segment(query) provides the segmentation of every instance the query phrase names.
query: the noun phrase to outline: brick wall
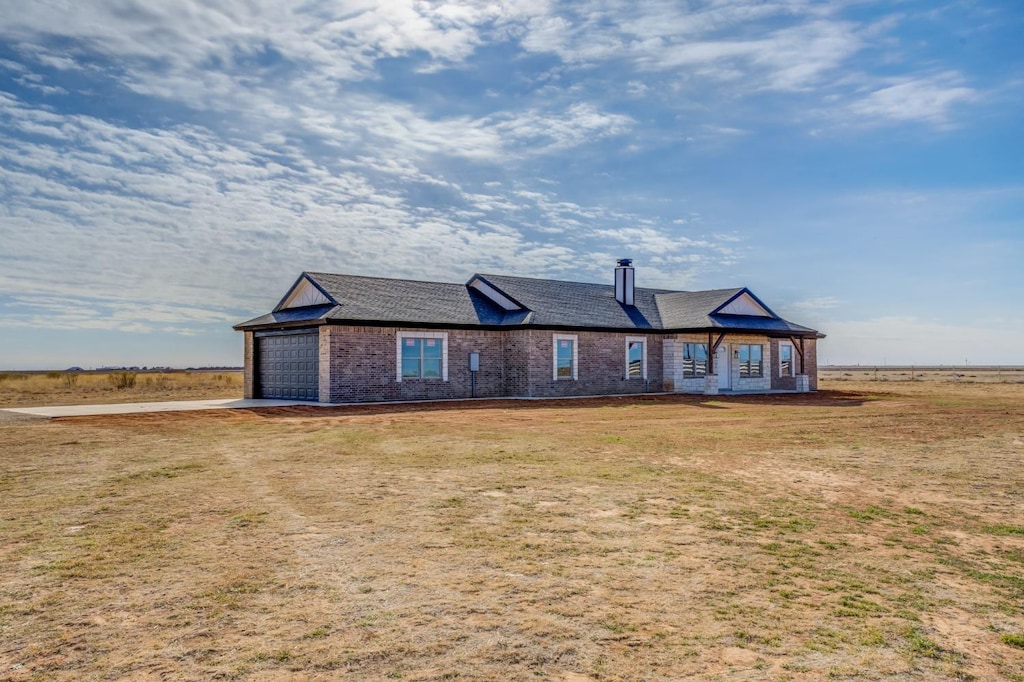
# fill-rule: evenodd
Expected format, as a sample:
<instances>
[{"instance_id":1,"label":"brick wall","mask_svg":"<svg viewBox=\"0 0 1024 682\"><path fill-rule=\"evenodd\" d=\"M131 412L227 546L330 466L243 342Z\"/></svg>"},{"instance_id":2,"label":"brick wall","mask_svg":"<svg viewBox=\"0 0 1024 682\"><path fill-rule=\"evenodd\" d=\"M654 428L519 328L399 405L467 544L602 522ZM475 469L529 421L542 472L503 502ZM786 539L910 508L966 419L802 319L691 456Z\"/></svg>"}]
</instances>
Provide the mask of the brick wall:
<instances>
[{"instance_id":1,"label":"brick wall","mask_svg":"<svg viewBox=\"0 0 1024 682\"><path fill-rule=\"evenodd\" d=\"M816 340L812 339L804 339L804 369L803 373L809 376L809 387L812 391L817 390L818 379L817 374ZM777 377L779 370L778 361L774 360L772 379L772 389L796 390L796 376L786 377ZM778 358L778 344L789 342L794 346L793 360L794 364L794 374L800 374L799 339L794 342L786 340L772 339L773 358Z\"/></svg>"},{"instance_id":2,"label":"brick wall","mask_svg":"<svg viewBox=\"0 0 1024 682\"><path fill-rule=\"evenodd\" d=\"M340 326L328 326L327 347L321 351L321 400L328 399L332 402L356 402L402 400L426 400L468 398L474 394L469 366L469 352L480 353L480 370L477 374L475 396L480 397L504 396L504 345L500 332L477 330L447 330L448 381L437 379L404 379L398 382L397 353L397 338L400 331L428 333L434 331L425 329Z\"/></svg>"},{"instance_id":3,"label":"brick wall","mask_svg":"<svg viewBox=\"0 0 1024 682\"><path fill-rule=\"evenodd\" d=\"M643 393L662 391L662 337L652 334L596 332L557 332L561 337L576 336L578 365L575 379L555 379L554 374L554 342L556 333L548 330L510 330L506 333L506 370L508 395L542 397ZM647 345L647 378L626 378L626 346L627 338L638 340L643 339Z\"/></svg>"},{"instance_id":4,"label":"brick wall","mask_svg":"<svg viewBox=\"0 0 1024 682\"><path fill-rule=\"evenodd\" d=\"M321 402L358 402L468 398L472 395L469 352L480 352L480 369L476 377L476 397L554 397L670 391L704 393L704 378L682 378L682 342L707 343L707 335L698 334L665 336L653 334L593 332L577 332L577 379L554 379L554 331L521 329L501 330L444 330L448 359L448 380L408 379L397 381L397 335L399 331L428 333L435 330L327 325L320 327L319 369ZM765 390L769 388L791 388L777 374L778 341L763 336L727 336L723 343L728 343L732 390ZM764 378L740 379L738 363L733 352L737 343L763 344ZM647 347L647 380L626 378L626 338L644 337ZM252 332L244 333L244 396L252 397L254 390L254 341ZM811 391L817 389L816 341L805 340L805 371L809 375Z\"/></svg>"},{"instance_id":5,"label":"brick wall","mask_svg":"<svg viewBox=\"0 0 1024 682\"><path fill-rule=\"evenodd\" d=\"M320 401L341 402L467 398L474 394L468 356L472 352L480 353L480 371L476 373L475 396L480 397L516 396L541 397L639 393L662 390L661 338L647 334L647 379L626 379L626 339L645 335L592 332L578 332L578 380L554 380L553 375L553 332L530 330L487 331L483 330L447 330L448 380L428 379L397 379L397 336L399 332L432 332L424 329L342 326L321 326L320 377Z\"/></svg>"},{"instance_id":6,"label":"brick wall","mask_svg":"<svg viewBox=\"0 0 1024 682\"><path fill-rule=\"evenodd\" d=\"M243 333L244 339L243 359L244 363L243 378L243 398L250 399L254 398L255 394L255 374L254 332L248 331Z\"/></svg>"},{"instance_id":7,"label":"brick wall","mask_svg":"<svg viewBox=\"0 0 1024 682\"><path fill-rule=\"evenodd\" d=\"M799 372L799 360L798 345L787 339L771 339L771 353L773 362L770 368L771 374L771 388L777 390L796 390L796 379L795 375ZM782 343L787 343L794 346L793 351L793 374L790 376L780 376L779 353L779 348Z\"/></svg>"},{"instance_id":8,"label":"brick wall","mask_svg":"<svg viewBox=\"0 0 1024 682\"><path fill-rule=\"evenodd\" d=\"M818 370L816 348L816 339L807 339L804 343L805 350L804 365L804 373L808 375L809 379L809 387L812 392L818 390Z\"/></svg>"},{"instance_id":9,"label":"brick wall","mask_svg":"<svg viewBox=\"0 0 1024 682\"><path fill-rule=\"evenodd\" d=\"M319 329L318 379L318 396L319 402L326 403L332 402L330 389L331 374L332 339L338 328L330 325L321 325Z\"/></svg>"}]
</instances>

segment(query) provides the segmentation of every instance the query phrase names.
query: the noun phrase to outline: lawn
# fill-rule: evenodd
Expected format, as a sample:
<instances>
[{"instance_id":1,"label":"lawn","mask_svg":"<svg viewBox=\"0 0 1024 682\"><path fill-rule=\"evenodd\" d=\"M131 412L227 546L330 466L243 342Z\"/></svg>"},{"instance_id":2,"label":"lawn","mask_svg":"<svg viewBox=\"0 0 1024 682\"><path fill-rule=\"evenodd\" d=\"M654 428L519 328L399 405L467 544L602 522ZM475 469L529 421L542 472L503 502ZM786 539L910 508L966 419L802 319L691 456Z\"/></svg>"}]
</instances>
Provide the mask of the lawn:
<instances>
[{"instance_id":1,"label":"lawn","mask_svg":"<svg viewBox=\"0 0 1024 682\"><path fill-rule=\"evenodd\" d=\"M151 679L658 680L790 680L853 679L1024 680L1024 384L843 382L815 394L720 398L685 396L569 401L511 401L387 407L303 408L7 421L0 425L0 679Z\"/></svg>"}]
</instances>

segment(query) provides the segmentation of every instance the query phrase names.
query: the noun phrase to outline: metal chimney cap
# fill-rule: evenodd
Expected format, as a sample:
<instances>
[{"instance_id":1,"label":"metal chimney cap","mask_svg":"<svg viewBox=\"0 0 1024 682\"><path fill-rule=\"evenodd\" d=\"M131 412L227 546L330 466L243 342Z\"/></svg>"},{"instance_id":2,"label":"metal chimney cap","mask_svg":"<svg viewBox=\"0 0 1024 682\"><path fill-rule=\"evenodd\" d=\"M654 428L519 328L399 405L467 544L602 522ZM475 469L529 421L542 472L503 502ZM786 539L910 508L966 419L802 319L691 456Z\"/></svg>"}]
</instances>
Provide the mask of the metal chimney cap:
<instances>
[{"instance_id":1,"label":"metal chimney cap","mask_svg":"<svg viewBox=\"0 0 1024 682\"><path fill-rule=\"evenodd\" d=\"M632 260L634 259L628 258L617 259L617 265L621 267L628 267L632 266Z\"/></svg>"}]
</instances>

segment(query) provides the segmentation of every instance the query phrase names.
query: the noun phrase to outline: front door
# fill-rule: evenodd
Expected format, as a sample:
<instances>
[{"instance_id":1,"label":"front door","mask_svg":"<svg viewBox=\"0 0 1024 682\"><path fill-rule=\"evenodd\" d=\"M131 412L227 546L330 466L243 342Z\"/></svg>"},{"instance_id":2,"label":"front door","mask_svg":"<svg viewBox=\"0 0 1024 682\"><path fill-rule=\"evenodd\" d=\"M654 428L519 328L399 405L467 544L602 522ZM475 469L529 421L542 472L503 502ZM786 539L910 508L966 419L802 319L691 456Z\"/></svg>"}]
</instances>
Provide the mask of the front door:
<instances>
[{"instance_id":1,"label":"front door","mask_svg":"<svg viewBox=\"0 0 1024 682\"><path fill-rule=\"evenodd\" d=\"M730 354L729 345L723 343L717 348L715 356L714 369L718 377L718 385L719 389L729 389L731 386Z\"/></svg>"}]
</instances>

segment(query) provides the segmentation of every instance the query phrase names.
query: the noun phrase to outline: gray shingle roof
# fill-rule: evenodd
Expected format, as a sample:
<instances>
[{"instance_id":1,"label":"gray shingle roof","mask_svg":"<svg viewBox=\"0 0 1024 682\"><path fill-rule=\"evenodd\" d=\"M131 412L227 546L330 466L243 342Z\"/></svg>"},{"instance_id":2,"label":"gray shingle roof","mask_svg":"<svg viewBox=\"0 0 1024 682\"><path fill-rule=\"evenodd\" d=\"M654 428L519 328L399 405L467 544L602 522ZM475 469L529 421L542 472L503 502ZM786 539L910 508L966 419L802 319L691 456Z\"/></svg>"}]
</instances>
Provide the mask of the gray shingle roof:
<instances>
[{"instance_id":1,"label":"gray shingle roof","mask_svg":"<svg viewBox=\"0 0 1024 682\"><path fill-rule=\"evenodd\" d=\"M659 290L636 288L634 306L625 306L616 301L614 286L598 284L483 274L478 276L533 312L529 323L536 326L556 326L649 329L661 329L661 318L654 298Z\"/></svg>"},{"instance_id":2,"label":"gray shingle roof","mask_svg":"<svg viewBox=\"0 0 1024 682\"><path fill-rule=\"evenodd\" d=\"M322 273L303 273L336 303L275 311L237 325L236 330L277 325L340 323L344 322L444 326L583 328L632 330L751 331L814 335L816 331L775 317L711 314L717 309L745 290L741 288L688 292L636 287L634 307L621 304L615 299L614 286L609 285L496 275L476 275L470 281L481 280L521 305L525 309L507 311L467 284L457 284Z\"/></svg>"}]
</instances>

